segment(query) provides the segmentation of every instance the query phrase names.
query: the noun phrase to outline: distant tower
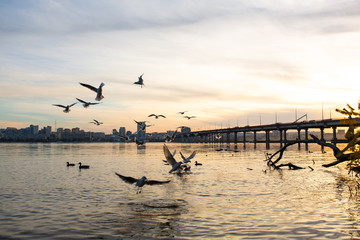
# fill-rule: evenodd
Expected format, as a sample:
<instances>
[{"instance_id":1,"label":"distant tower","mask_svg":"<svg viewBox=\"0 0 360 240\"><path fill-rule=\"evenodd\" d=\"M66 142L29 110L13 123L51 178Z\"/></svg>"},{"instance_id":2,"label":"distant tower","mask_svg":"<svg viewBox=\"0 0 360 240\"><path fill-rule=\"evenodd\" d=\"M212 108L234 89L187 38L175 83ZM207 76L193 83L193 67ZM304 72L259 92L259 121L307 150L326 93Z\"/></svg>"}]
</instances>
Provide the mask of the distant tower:
<instances>
[{"instance_id":1,"label":"distant tower","mask_svg":"<svg viewBox=\"0 0 360 240\"><path fill-rule=\"evenodd\" d=\"M125 127L120 127L119 130L119 136L124 137L126 136L126 131Z\"/></svg>"}]
</instances>

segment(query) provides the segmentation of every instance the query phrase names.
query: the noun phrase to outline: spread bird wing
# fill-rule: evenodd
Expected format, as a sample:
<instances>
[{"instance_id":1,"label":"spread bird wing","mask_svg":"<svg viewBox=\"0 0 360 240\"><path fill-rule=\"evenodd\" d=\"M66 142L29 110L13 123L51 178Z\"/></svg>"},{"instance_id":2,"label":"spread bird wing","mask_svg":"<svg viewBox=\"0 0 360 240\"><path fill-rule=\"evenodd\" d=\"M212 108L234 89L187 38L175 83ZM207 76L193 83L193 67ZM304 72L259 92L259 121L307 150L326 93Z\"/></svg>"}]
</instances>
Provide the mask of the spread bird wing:
<instances>
[{"instance_id":1,"label":"spread bird wing","mask_svg":"<svg viewBox=\"0 0 360 240\"><path fill-rule=\"evenodd\" d=\"M195 157L196 153L196 151L192 151L194 152L188 157L188 160L190 160Z\"/></svg>"},{"instance_id":2,"label":"spread bird wing","mask_svg":"<svg viewBox=\"0 0 360 240\"><path fill-rule=\"evenodd\" d=\"M177 163L173 156L170 152L167 146L164 143L163 149L165 157L169 164L173 165Z\"/></svg>"},{"instance_id":3,"label":"spread bird wing","mask_svg":"<svg viewBox=\"0 0 360 240\"><path fill-rule=\"evenodd\" d=\"M166 118L164 115L158 115L158 117L161 117Z\"/></svg>"},{"instance_id":4,"label":"spread bird wing","mask_svg":"<svg viewBox=\"0 0 360 240\"><path fill-rule=\"evenodd\" d=\"M91 105L95 105L100 103L88 103Z\"/></svg>"},{"instance_id":5,"label":"spread bird wing","mask_svg":"<svg viewBox=\"0 0 360 240\"><path fill-rule=\"evenodd\" d=\"M180 155L181 157L185 162L187 160L180 151Z\"/></svg>"},{"instance_id":6,"label":"spread bird wing","mask_svg":"<svg viewBox=\"0 0 360 240\"><path fill-rule=\"evenodd\" d=\"M94 87L90 85L82 83L79 84L81 85L88 88L93 91L97 92L97 88Z\"/></svg>"},{"instance_id":7,"label":"spread bird wing","mask_svg":"<svg viewBox=\"0 0 360 240\"><path fill-rule=\"evenodd\" d=\"M132 184L138 181L139 180L132 177L126 176L124 176L115 172L115 174L121 178L121 179L127 183Z\"/></svg>"},{"instance_id":8,"label":"spread bird wing","mask_svg":"<svg viewBox=\"0 0 360 240\"><path fill-rule=\"evenodd\" d=\"M150 114L148 117L157 116L154 114Z\"/></svg>"},{"instance_id":9,"label":"spread bird wing","mask_svg":"<svg viewBox=\"0 0 360 240\"><path fill-rule=\"evenodd\" d=\"M86 102L78 98L76 98L79 102L86 103Z\"/></svg>"},{"instance_id":10,"label":"spread bird wing","mask_svg":"<svg viewBox=\"0 0 360 240\"><path fill-rule=\"evenodd\" d=\"M53 104L53 106L58 106L59 107L66 108L66 106L58 104Z\"/></svg>"},{"instance_id":11,"label":"spread bird wing","mask_svg":"<svg viewBox=\"0 0 360 240\"><path fill-rule=\"evenodd\" d=\"M165 181L151 180L147 180L146 179L145 184L152 185L165 184L170 182L170 180Z\"/></svg>"},{"instance_id":12,"label":"spread bird wing","mask_svg":"<svg viewBox=\"0 0 360 240\"><path fill-rule=\"evenodd\" d=\"M78 103L76 102L68 106L71 107L73 106Z\"/></svg>"}]
</instances>

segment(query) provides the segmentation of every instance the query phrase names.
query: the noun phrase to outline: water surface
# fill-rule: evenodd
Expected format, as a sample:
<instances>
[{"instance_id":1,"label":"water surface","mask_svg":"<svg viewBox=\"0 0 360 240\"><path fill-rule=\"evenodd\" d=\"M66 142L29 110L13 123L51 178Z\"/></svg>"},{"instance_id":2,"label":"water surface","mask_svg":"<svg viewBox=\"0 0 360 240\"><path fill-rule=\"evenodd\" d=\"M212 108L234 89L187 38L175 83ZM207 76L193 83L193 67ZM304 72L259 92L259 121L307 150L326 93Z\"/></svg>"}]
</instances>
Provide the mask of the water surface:
<instances>
[{"instance_id":1,"label":"water surface","mask_svg":"<svg viewBox=\"0 0 360 240\"><path fill-rule=\"evenodd\" d=\"M327 169L320 165L335 160L330 152L323 154L320 148L313 148L311 153L294 147L285 152L282 163L292 162L307 169L296 171L268 171L264 160L264 150L259 146L255 151L251 146L244 151L241 145L239 152L229 151L223 152L214 151L220 146L209 144L168 144L170 151L176 150L188 155L194 150L199 151L194 160L201 162L204 166L196 166L192 163L191 174L180 176L168 173L170 167L163 164L164 155L162 149L163 143L147 143L144 148L139 148L133 143L1 143L0 147L0 239L157 239L161 238L188 239L342 239L359 238L359 198L349 196L349 182L354 180L347 175L344 165ZM140 194L136 194L136 188L120 180L113 172L139 178L145 175L148 179L171 180L169 184L157 186L145 186ZM66 167L66 161L90 165L90 169L80 170L76 167ZM278 149L274 146L272 153ZM178 153L175 157L180 160Z\"/></svg>"}]
</instances>

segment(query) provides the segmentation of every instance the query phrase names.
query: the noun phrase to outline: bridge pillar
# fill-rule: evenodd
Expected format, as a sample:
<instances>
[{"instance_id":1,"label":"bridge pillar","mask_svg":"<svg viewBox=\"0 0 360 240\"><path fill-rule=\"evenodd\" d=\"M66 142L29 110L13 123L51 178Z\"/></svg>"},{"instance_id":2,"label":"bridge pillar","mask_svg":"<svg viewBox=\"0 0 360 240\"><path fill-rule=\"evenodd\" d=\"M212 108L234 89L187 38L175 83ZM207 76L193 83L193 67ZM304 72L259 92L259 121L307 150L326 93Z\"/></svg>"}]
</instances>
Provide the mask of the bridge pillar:
<instances>
[{"instance_id":1,"label":"bridge pillar","mask_svg":"<svg viewBox=\"0 0 360 240\"><path fill-rule=\"evenodd\" d=\"M258 132L254 131L253 135L254 149L256 149L257 140L256 135L256 133Z\"/></svg>"},{"instance_id":2,"label":"bridge pillar","mask_svg":"<svg viewBox=\"0 0 360 240\"><path fill-rule=\"evenodd\" d=\"M280 146L282 149L283 145L283 131L281 130L279 130L280 136Z\"/></svg>"},{"instance_id":3,"label":"bridge pillar","mask_svg":"<svg viewBox=\"0 0 360 240\"><path fill-rule=\"evenodd\" d=\"M331 128L333 128L333 135L332 142L335 146L337 142L337 138L336 133L337 127L336 126Z\"/></svg>"},{"instance_id":4,"label":"bridge pillar","mask_svg":"<svg viewBox=\"0 0 360 240\"><path fill-rule=\"evenodd\" d=\"M307 152L308 150L308 140L309 142L308 135L308 128L306 128L305 131L305 148Z\"/></svg>"},{"instance_id":5,"label":"bridge pillar","mask_svg":"<svg viewBox=\"0 0 360 240\"><path fill-rule=\"evenodd\" d=\"M234 142L236 145L238 141L237 137L237 133L239 132L234 132Z\"/></svg>"},{"instance_id":6,"label":"bridge pillar","mask_svg":"<svg viewBox=\"0 0 360 240\"><path fill-rule=\"evenodd\" d=\"M287 133L286 135L287 131L288 130L284 129L284 144L288 143L287 142Z\"/></svg>"},{"instance_id":7,"label":"bridge pillar","mask_svg":"<svg viewBox=\"0 0 360 240\"><path fill-rule=\"evenodd\" d=\"M243 147L245 150L246 146L246 133L244 130L243 135Z\"/></svg>"},{"instance_id":8,"label":"bridge pillar","mask_svg":"<svg viewBox=\"0 0 360 240\"><path fill-rule=\"evenodd\" d=\"M265 131L266 139L266 149L270 149L270 134L269 130L267 130Z\"/></svg>"},{"instance_id":9,"label":"bridge pillar","mask_svg":"<svg viewBox=\"0 0 360 240\"><path fill-rule=\"evenodd\" d=\"M301 129L299 128L297 129L298 135L297 139L300 141L301 139ZM298 146L299 151L301 148L301 144L299 141Z\"/></svg>"},{"instance_id":10,"label":"bridge pillar","mask_svg":"<svg viewBox=\"0 0 360 240\"><path fill-rule=\"evenodd\" d=\"M226 137L227 145L231 144L230 143L230 133L228 133L230 132L226 133Z\"/></svg>"},{"instance_id":11,"label":"bridge pillar","mask_svg":"<svg viewBox=\"0 0 360 240\"><path fill-rule=\"evenodd\" d=\"M320 128L321 138L320 140L322 141L326 141L324 139L324 128L322 128L324 127ZM322 144L321 149L323 153L324 151L324 147Z\"/></svg>"}]
</instances>

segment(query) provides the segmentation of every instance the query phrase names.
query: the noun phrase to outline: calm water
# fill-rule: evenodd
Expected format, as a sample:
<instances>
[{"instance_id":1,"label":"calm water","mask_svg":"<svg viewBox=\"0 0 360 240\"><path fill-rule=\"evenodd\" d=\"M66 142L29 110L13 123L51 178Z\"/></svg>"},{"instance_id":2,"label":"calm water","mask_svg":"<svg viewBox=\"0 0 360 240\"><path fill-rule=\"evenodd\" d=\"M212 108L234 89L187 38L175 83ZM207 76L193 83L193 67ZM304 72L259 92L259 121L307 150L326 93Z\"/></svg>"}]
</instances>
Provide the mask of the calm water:
<instances>
[{"instance_id":1,"label":"calm water","mask_svg":"<svg viewBox=\"0 0 360 240\"><path fill-rule=\"evenodd\" d=\"M35 144L1 143L0 148L0 239L156 239L161 238L190 239L356 239L360 237L359 213L360 199L355 197L349 197L349 177L343 166L326 169L320 166L334 159L330 152L323 154L319 148L312 149L312 153L294 148L285 152L282 162L292 162L303 167L312 166L314 170L306 169L297 171L263 172L266 168L264 161L264 152L259 145L256 151L251 146L245 151L239 147L240 152L218 152L214 150L219 146L199 144L168 144L170 151L176 150L188 155L194 150L199 151L194 160L202 162L203 166L192 165L192 174L180 176L168 173L170 167L163 164L164 157L161 143L148 143L145 148L139 149L132 143L67 143ZM121 181L113 172L129 176L138 177L145 175L150 179L171 180L170 184L157 186L145 186L141 194L136 194L136 188ZM76 167L66 167L66 161L76 163L80 161L91 166L88 170L80 170Z\"/></svg>"}]
</instances>

